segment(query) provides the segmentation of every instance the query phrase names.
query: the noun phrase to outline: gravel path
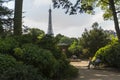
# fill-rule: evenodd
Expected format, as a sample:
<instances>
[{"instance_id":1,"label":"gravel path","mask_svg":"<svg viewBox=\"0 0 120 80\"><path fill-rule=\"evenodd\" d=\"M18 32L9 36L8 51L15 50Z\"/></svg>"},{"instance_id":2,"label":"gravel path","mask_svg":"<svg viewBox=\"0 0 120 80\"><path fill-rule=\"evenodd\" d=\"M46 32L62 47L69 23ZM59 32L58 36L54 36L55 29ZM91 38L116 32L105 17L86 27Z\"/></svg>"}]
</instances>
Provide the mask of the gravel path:
<instances>
[{"instance_id":1,"label":"gravel path","mask_svg":"<svg viewBox=\"0 0 120 80\"><path fill-rule=\"evenodd\" d=\"M79 69L79 76L75 79L73 80L120 80L120 72L114 69L115 70L111 69L98 69L100 70L94 69L89 69L87 68L88 62L89 61L83 61L79 62L73 62L69 63L71 64Z\"/></svg>"}]
</instances>

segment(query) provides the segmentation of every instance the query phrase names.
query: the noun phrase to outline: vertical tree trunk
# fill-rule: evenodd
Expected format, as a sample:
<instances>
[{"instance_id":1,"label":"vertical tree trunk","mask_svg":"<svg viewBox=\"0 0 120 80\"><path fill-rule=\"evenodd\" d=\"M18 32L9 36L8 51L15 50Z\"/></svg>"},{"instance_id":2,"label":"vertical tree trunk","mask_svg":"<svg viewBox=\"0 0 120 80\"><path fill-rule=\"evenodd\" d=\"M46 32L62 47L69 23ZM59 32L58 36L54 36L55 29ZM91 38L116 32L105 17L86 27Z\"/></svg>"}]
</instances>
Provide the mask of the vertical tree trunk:
<instances>
[{"instance_id":1,"label":"vertical tree trunk","mask_svg":"<svg viewBox=\"0 0 120 80\"><path fill-rule=\"evenodd\" d=\"M0 35L1 37L4 33L4 30L1 24L0 25Z\"/></svg>"},{"instance_id":2,"label":"vertical tree trunk","mask_svg":"<svg viewBox=\"0 0 120 80\"><path fill-rule=\"evenodd\" d=\"M14 11L15 9L14 14L14 35L21 35L22 33L22 12L23 0L15 0L15 7Z\"/></svg>"},{"instance_id":3,"label":"vertical tree trunk","mask_svg":"<svg viewBox=\"0 0 120 80\"><path fill-rule=\"evenodd\" d=\"M118 19L116 11L115 6L114 0L109 0L110 7L112 11L114 22L115 28L119 42L120 42L120 31Z\"/></svg>"}]
</instances>

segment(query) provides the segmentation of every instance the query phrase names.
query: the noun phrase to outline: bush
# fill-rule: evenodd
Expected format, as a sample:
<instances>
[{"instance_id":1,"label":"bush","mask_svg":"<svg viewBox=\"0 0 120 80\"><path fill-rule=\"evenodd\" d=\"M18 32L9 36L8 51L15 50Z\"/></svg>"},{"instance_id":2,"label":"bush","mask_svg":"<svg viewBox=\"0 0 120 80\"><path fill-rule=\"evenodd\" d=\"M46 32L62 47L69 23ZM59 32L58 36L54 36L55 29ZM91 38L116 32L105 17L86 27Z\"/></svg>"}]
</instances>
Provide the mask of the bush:
<instances>
[{"instance_id":1,"label":"bush","mask_svg":"<svg viewBox=\"0 0 120 80\"><path fill-rule=\"evenodd\" d=\"M10 53L8 54L13 53L13 49L18 46L18 42L13 38L9 37L2 39L0 39L0 53L5 53L3 54Z\"/></svg>"},{"instance_id":2,"label":"bush","mask_svg":"<svg viewBox=\"0 0 120 80\"><path fill-rule=\"evenodd\" d=\"M31 44L25 44L25 46L24 44L20 50L20 48L16 48L15 51L16 52L21 52L16 54L15 52L15 56L17 56L19 60L20 58L22 62L23 61L26 65L32 65L37 68L38 68L38 70L42 75L42 76L46 77L50 79L55 79L55 80L59 78L59 79L68 78L68 75L70 78L70 74L75 73L77 73L75 69L76 68L70 67L69 62L70 61L67 61L65 56L62 53L59 57L61 58L56 59L58 58L55 58L51 52L47 50L39 48L37 45ZM18 56L21 55L23 56ZM71 76L73 76L72 74Z\"/></svg>"},{"instance_id":3,"label":"bush","mask_svg":"<svg viewBox=\"0 0 120 80\"><path fill-rule=\"evenodd\" d=\"M70 64L67 68L65 73L64 74L65 79L66 78L77 77L78 75L78 69L71 65ZM66 74L67 74L67 75L66 76Z\"/></svg>"},{"instance_id":4,"label":"bush","mask_svg":"<svg viewBox=\"0 0 120 80\"><path fill-rule=\"evenodd\" d=\"M31 44L27 44L22 46L23 54L23 60L25 63L25 64L29 65L27 64L35 65L33 66L39 69L39 70L42 74L42 75L47 77L50 78L54 75L55 75L56 60L50 51L42 49L40 49L37 45Z\"/></svg>"},{"instance_id":5,"label":"bush","mask_svg":"<svg viewBox=\"0 0 120 80\"><path fill-rule=\"evenodd\" d=\"M110 66L120 68L120 61L119 63L120 59L120 43L119 42L116 42L112 43L106 46L99 49L96 53L94 57L95 59L97 56L101 56L101 60L106 64Z\"/></svg>"},{"instance_id":6,"label":"bush","mask_svg":"<svg viewBox=\"0 0 120 80\"><path fill-rule=\"evenodd\" d=\"M4 55L0 54L0 80L46 80L38 73L37 69L31 66L27 65L25 65L16 61L13 57L8 55Z\"/></svg>"},{"instance_id":7,"label":"bush","mask_svg":"<svg viewBox=\"0 0 120 80\"><path fill-rule=\"evenodd\" d=\"M15 48L14 51L13 56L18 60L16 61L21 61L23 57L24 54L22 49L20 48Z\"/></svg>"},{"instance_id":8,"label":"bush","mask_svg":"<svg viewBox=\"0 0 120 80\"><path fill-rule=\"evenodd\" d=\"M12 56L0 54L0 76L9 68L13 68L15 66L16 62L16 61Z\"/></svg>"},{"instance_id":9,"label":"bush","mask_svg":"<svg viewBox=\"0 0 120 80\"><path fill-rule=\"evenodd\" d=\"M15 48L14 51L14 55L18 57L22 57L23 55L23 50L20 48Z\"/></svg>"},{"instance_id":10,"label":"bush","mask_svg":"<svg viewBox=\"0 0 120 80\"><path fill-rule=\"evenodd\" d=\"M33 42L31 42L31 37L28 35L24 35L24 37L22 36L23 37L16 36L18 37L9 37L2 39L0 39L0 53L3 53L1 54L0 55L0 80L46 80L50 79L55 80L59 78L60 79L66 78L66 77L70 76L71 72L75 73L74 72L75 68L71 68L68 61L67 60L65 55L60 53L61 52L54 48L50 49L51 51L44 49L42 49ZM8 55L5 55L6 54Z\"/></svg>"},{"instance_id":11,"label":"bush","mask_svg":"<svg viewBox=\"0 0 120 80\"><path fill-rule=\"evenodd\" d=\"M38 73L37 69L34 68L34 67L26 65L21 64L17 64L13 67L15 68L8 68L2 75L1 80L47 80L45 79Z\"/></svg>"},{"instance_id":12,"label":"bush","mask_svg":"<svg viewBox=\"0 0 120 80\"><path fill-rule=\"evenodd\" d=\"M61 80L66 79L73 78L71 77L76 77L78 74L78 69L70 65L68 61L59 60L58 62L59 62L57 69L58 70L55 76L57 76L57 78Z\"/></svg>"},{"instance_id":13,"label":"bush","mask_svg":"<svg viewBox=\"0 0 120 80\"><path fill-rule=\"evenodd\" d=\"M19 42L19 45L22 46L24 44L29 43L33 43L32 40L32 36L29 34L23 34L25 35L15 36L14 35L14 39Z\"/></svg>"}]
</instances>

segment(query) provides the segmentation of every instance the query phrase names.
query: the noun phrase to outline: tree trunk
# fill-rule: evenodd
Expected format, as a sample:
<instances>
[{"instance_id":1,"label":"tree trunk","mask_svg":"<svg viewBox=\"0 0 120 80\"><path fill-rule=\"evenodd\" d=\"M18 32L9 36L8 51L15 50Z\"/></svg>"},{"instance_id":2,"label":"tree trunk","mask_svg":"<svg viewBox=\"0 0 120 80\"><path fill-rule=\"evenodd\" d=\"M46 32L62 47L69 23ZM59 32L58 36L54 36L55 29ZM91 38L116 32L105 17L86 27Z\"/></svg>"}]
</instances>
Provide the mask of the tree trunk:
<instances>
[{"instance_id":1,"label":"tree trunk","mask_svg":"<svg viewBox=\"0 0 120 80\"><path fill-rule=\"evenodd\" d=\"M110 7L112 11L114 22L116 33L119 41L120 43L120 31L118 19L116 11L115 6L114 0L109 0Z\"/></svg>"},{"instance_id":2,"label":"tree trunk","mask_svg":"<svg viewBox=\"0 0 120 80\"><path fill-rule=\"evenodd\" d=\"M1 25L0 23L0 35L1 37L4 33L4 30L2 26Z\"/></svg>"},{"instance_id":3,"label":"tree trunk","mask_svg":"<svg viewBox=\"0 0 120 80\"><path fill-rule=\"evenodd\" d=\"M22 12L23 0L15 0L15 5L14 18L14 35L21 35L22 33Z\"/></svg>"}]
</instances>

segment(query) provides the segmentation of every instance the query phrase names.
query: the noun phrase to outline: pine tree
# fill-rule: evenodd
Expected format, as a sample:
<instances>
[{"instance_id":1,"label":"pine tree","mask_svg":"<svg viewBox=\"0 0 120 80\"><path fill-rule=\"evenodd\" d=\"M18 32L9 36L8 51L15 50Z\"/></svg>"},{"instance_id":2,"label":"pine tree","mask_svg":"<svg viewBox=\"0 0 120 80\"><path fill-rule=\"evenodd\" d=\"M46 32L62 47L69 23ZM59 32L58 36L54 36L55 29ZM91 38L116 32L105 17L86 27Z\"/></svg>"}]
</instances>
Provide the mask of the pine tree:
<instances>
[{"instance_id":1,"label":"pine tree","mask_svg":"<svg viewBox=\"0 0 120 80\"><path fill-rule=\"evenodd\" d=\"M13 10L12 10L2 4L6 3L4 2L8 2L12 0L0 0L0 36L4 36L6 32L6 31L10 31L12 28L11 29L12 25L12 20L13 22L12 16Z\"/></svg>"}]
</instances>

